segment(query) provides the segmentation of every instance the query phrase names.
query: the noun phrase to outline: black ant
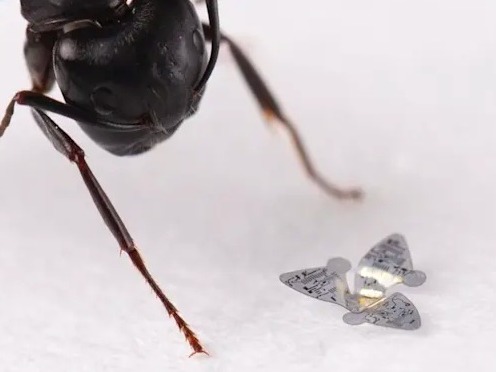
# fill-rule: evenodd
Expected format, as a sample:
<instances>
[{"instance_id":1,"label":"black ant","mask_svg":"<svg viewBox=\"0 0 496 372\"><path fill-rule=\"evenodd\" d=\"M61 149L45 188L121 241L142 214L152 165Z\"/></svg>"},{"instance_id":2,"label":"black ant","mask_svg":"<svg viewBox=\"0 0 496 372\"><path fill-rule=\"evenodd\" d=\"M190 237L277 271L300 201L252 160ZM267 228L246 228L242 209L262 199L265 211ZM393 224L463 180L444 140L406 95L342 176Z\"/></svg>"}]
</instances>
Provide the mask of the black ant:
<instances>
[{"instance_id":1,"label":"black ant","mask_svg":"<svg viewBox=\"0 0 496 372\"><path fill-rule=\"evenodd\" d=\"M324 179L314 168L294 126L284 113L251 63L234 41L220 31L217 0L204 0L208 13L209 24L200 21L194 6L190 0L57 0L21 0L22 15L28 22L24 52L32 83L32 89L17 92L10 103L0 124L0 138L4 133L13 116L15 103L31 107L35 121L55 148L77 166L98 210L123 251L125 251L174 319L195 353L206 352L195 335L149 273L130 234L85 160L83 151L45 112L51 112L73 119L99 145L115 155L123 156L144 153L171 136L185 120L197 110L207 82L215 66L221 42L227 44L242 74L269 122L278 122L288 132L307 174L320 188L333 197L358 199L362 194L357 190L342 190ZM66 103L59 102L45 95L57 82ZM206 41L211 43L210 54L206 49Z\"/></svg>"}]
</instances>

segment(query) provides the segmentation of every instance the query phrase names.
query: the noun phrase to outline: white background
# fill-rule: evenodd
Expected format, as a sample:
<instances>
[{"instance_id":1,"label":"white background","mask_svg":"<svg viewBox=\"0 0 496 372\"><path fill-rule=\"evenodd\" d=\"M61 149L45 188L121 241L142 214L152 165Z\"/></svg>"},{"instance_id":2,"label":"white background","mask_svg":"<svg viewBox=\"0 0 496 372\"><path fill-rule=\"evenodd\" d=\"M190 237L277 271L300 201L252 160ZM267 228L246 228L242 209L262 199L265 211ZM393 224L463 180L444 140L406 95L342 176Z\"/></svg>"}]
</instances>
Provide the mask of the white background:
<instances>
[{"instance_id":1,"label":"white background","mask_svg":"<svg viewBox=\"0 0 496 372\"><path fill-rule=\"evenodd\" d=\"M251 371L401 371L493 371L496 364L493 339L495 334L496 194L496 3L492 0L315 0L309 1L255 0L221 0L222 27L248 51L297 125L321 170L339 184L363 186L368 196L361 204L332 201L306 180L285 137L267 128L227 52L223 51L199 113L183 125L172 139L147 155L124 159L107 154L90 141L71 120L56 119L86 150L88 161L128 225L154 275L208 348L211 356L187 358L190 351L178 330L118 247L98 215L75 167L58 154L41 134L26 108L19 107L11 126L0 142L0 371ZM282 272L324 264L329 257L344 256L355 264L374 243L393 231L406 234L416 267L427 272L428 280L421 288L398 288L414 302L422 316L423 328L412 333L365 325L352 327L341 322L342 308L310 299L284 287L277 278ZM22 56L24 25L17 0L4 0L0 5L1 101L5 106L16 90L30 87Z\"/></svg>"}]
</instances>

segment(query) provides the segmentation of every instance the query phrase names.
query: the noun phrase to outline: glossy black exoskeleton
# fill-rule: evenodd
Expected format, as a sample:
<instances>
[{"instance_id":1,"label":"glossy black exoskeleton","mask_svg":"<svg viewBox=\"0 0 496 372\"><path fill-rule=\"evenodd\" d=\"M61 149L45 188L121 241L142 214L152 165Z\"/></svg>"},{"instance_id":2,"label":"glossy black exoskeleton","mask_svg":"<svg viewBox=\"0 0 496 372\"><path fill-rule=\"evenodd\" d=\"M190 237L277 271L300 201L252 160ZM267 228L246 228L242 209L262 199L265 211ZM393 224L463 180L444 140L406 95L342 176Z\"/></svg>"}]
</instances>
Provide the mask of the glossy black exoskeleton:
<instances>
[{"instance_id":1,"label":"glossy black exoskeleton","mask_svg":"<svg viewBox=\"0 0 496 372\"><path fill-rule=\"evenodd\" d=\"M0 138L4 133L12 118L16 104L30 106L36 122L56 149L77 165L96 206L113 235L160 299L170 316L174 318L195 353L205 351L196 336L179 314L147 270L127 229L84 159L84 152L46 113L53 112L75 120L96 143L115 155L133 155L146 152L172 135L183 122L197 110L207 82L214 68L221 42L228 46L242 74L268 120L279 123L287 131L310 178L328 194L341 198L359 198L359 190L342 190L327 181L314 169L297 132L247 57L230 38L220 32L217 4L217 0L205 0L209 20L208 24L200 22L193 4L188 0L21 0L21 11L28 24L24 49L25 57L33 88L15 94L0 125ZM57 83L66 103L57 101L45 95ZM207 52L206 41L211 43L210 53Z\"/></svg>"},{"instance_id":2,"label":"glossy black exoskeleton","mask_svg":"<svg viewBox=\"0 0 496 372\"><path fill-rule=\"evenodd\" d=\"M52 50L53 62L45 64L54 70L57 83L68 105L65 114L77 120L82 128L95 142L116 155L131 155L144 152L170 136L187 117L196 111L210 71L206 71L208 59L202 27L193 5L185 0L161 0L135 1L130 9L124 1L63 1L45 8L39 4L47 1L24 1L22 5L23 15L31 24L28 34L41 29L44 33L57 32L56 43L46 45L45 50ZM27 58L28 64L39 63L40 58ZM77 117L81 109L92 117ZM216 8L211 6L213 17L216 25ZM211 66L215 63L216 53L211 56ZM36 76L36 81L43 80L44 76Z\"/></svg>"}]
</instances>

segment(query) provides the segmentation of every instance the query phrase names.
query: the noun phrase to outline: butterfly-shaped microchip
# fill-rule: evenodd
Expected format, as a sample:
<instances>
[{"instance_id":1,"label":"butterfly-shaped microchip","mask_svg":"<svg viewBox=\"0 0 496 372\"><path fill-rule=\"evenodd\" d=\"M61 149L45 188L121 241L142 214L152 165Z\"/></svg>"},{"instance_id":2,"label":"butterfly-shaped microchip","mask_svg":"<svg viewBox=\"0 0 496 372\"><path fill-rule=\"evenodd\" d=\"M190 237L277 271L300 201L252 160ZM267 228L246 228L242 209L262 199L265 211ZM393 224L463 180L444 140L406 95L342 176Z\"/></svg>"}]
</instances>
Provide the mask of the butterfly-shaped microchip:
<instances>
[{"instance_id":1,"label":"butterfly-shaped microchip","mask_svg":"<svg viewBox=\"0 0 496 372\"><path fill-rule=\"evenodd\" d=\"M325 267L318 267L290 272L281 275L280 280L289 287L299 292L316 299L337 304L345 308L350 312L344 315L343 320L350 325L368 323L388 327L411 330L419 328L421 324L420 315L411 301L401 293L397 293L387 296L386 291L398 284L402 284L413 287L423 284L427 277L422 271L414 270L410 253L405 238L399 234L392 234L378 243L361 259L355 274L355 293L350 291L346 277L346 273L352 268L349 261L343 258L332 258Z\"/></svg>"}]
</instances>

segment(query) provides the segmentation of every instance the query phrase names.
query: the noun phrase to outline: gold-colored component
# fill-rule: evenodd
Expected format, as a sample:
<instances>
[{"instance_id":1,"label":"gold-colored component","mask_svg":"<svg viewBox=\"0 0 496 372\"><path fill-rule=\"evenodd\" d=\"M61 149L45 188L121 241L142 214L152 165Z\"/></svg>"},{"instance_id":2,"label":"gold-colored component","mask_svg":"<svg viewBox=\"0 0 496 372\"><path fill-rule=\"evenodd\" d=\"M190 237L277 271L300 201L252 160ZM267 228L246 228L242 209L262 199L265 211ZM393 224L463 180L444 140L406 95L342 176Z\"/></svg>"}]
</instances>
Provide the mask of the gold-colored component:
<instances>
[{"instance_id":1,"label":"gold-colored component","mask_svg":"<svg viewBox=\"0 0 496 372\"><path fill-rule=\"evenodd\" d=\"M389 288L394 285L401 283L403 281L401 277L390 273L382 269L369 266L360 268L359 275L365 278L371 278L377 281L381 286L385 288ZM360 290L360 294L364 296L371 297L383 297L383 292L375 290L364 288ZM378 296L368 295L369 290L372 294L372 292L378 292Z\"/></svg>"}]
</instances>

